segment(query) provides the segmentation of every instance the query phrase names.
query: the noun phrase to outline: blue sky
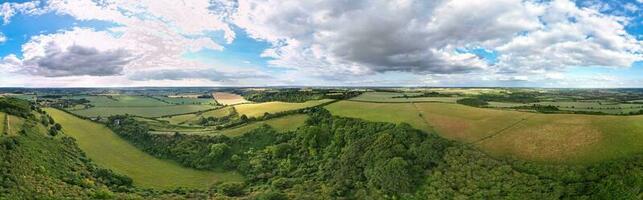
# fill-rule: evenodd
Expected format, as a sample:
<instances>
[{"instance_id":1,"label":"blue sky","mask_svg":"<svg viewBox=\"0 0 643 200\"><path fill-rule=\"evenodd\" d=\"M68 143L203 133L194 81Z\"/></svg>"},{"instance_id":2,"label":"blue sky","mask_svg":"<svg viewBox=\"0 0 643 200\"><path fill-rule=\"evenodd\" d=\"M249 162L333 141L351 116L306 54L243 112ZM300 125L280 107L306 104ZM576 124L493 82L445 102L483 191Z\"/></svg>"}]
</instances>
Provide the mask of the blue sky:
<instances>
[{"instance_id":1,"label":"blue sky","mask_svg":"<svg viewBox=\"0 0 643 200\"><path fill-rule=\"evenodd\" d=\"M241 0L237 2L197 0L182 4L172 1L143 2L111 0L107 1L81 0L61 3L50 0L2 2L5 8L0 15L4 22L0 27L0 69L0 87L140 86L264 86L268 85L461 86L606 87L643 87L643 2L639 0L573 1L567 0L539 1L505 0L473 2L463 0L415 1L366 1L349 5L342 1L313 2L299 1L268 1Z\"/></svg>"}]
</instances>

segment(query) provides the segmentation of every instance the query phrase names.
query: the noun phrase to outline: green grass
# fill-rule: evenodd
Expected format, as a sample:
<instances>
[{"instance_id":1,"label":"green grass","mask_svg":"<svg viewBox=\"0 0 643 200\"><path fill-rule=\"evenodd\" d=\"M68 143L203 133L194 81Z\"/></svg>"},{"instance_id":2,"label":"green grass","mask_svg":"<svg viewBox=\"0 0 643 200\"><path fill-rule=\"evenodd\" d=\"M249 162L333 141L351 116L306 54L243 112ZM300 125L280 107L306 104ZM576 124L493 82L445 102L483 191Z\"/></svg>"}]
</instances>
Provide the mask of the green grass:
<instances>
[{"instance_id":1,"label":"green grass","mask_svg":"<svg viewBox=\"0 0 643 200\"><path fill-rule=\"evenodd\" d=\"M118 136L103 125L80 119L64 112L55 109L47 108L46 111L59 123L63 126L64 133L75 138L81 149L93 160L99 165L113 170L119 173L132 177L135 185L146 187L165 189L180 187L197 188L205 188L218 181L239 181L243 179L239 174L231 172L223 172L201 171L182 167L175 163L170 161L158 159L150 155L143 152Z\"/></svg>"},{"instance_id":2,"label":"green grass","mask_svg":"<svg viewBox=\"0 0 643 200\"><path fill-rule=\"evenodd\" d=\"M272 102L249 104L242 104L234 106L237 111L240 115L245 115L249 117L255 117L262 116L266 113L274 113L310 107L314 106L331 101L333 100L326 99L321 100L316 100L308 101L301 103L276 102Z\"/></svg>"},{"instance_id":3,"label":"green grass","mask_svg":"<svg viewBox=\"0 0 643 200\"><path fill-rule=\"evenodd\" d=\"M175 97L155 96L155 98L157 98L167 102L169 102L173 104L205 104L216 105L216 101L214 99L210 98L193 98Z\"/></svg>"},{"instance_id":4,"label":"green grass","mask_svg":"<svg viewBox=\"0 0 643 200\"><path fill-rule=\"evenodd\" d=\"M404 122L410 124L416 128L427 131L432 129L422 119L417 111L411 103L372 103L363 102L341 101L326 106L325 108L329 110L332 114L341 116L365 119L370 121L400 123Z\"/></svg>"},{"instance_id":5,"label":"green grass","mask_svg":"<svg viewBox=\"0 0 643 200\"><path fill-rule=\"evenodd\" d=\"M25 119L15 116L11 115L7 115L6 119L7 121L5 125L7 126L7 133L10 135L18 135L25 121Z\"/></svg>"},{"instance_id":6,"label":"green grass","mask_svg":"<svg viewBox=\"0 0 643 200\"><path fill-rule=\"evenodd\" d=\"M70 111L79 115L89 117L94 117L98 116L105 117L113 115L124 114L128 114L146 117L158 117L167 115L171 115L194 112L204 110L216 108L216 106L206 105L173 105L169 106L145 107L94 107L87 109L80 110L76 110Z\"/></svg>"},{"instance_id":7,"label":"green grass","mask_svg":"<svg viewBox=\"0 0 643 200\"><path fill-rule=\"evenodd\" d=\"M462 97L429 97L407 98L393 98L396 97L400 97L404 95L404 94L409 95L418 95L423 93L411 92L402 93L394 92L367 92L351 99L357 101L380 102L392 102L390 103L397 102L437 102L454 103Z\"/></svg>"},{"instance_id":8,"label":"green grass","mask_svg":"<svg viewBox=\"0 0 643 200\"><path fill-rule=\"evenodd\" d=\"M167 121L171 124L177 125L184 124L191 125L195 125L200 118L202 117L206 118L211 117L217 118L219 117L223 117L229 115L233 112L231 107L223 107L225 108L217 109L200 113L193 113L181 115L169 116L170 117L157 118L160 120Z\"/></svg>"},{"instance_id":9,"label":"green grass","mask_svg":"<svg viewBox=\"0 0 643 200\"><path fill-rule=\"evenodd\" d=\"M295 130L299 127L305 124L305 122L308 116L303 114L297 114L295 115L290 115L278 118L275 118L263 121L255 122L245 125L222 130L171 130L159 131L153 132L159 134L172 134L175 132L179 132L183 134L204 135L224 135L232 137L240 136L247 132L257 128L264 124L266 124L281 132Z\"/></svg>"},{"instance_id":10,"label":"green grass","mask_svg":"<svg viewBox=\"0 0 643 200\"><path fill-rule=\"evenodd\" d=\"M503 110L487 109L470 107L457 104L433 103L415 103L417 110L411 104L393 103L372 103L341 101L325 107L335 115L360 118L373 121L380 121L397 123L406 122L419 129L427 130L426 126L418 120L419 113L438 134L446 138L474 144L484 151L494 156L505 157L511 157L528 160L552 163L589 163L623 157L643 151L643 116L610 116L566 114L542 114Z\"/></svg>"},{"instance_id":11,"label":"green grass","mask_svg":"<svg viewBox=\"0 0 643 200\"><path fill-rule=\"evenodd\" d=\"M124 95L102 96L97 96L79 95L77 96L68 97L66 98L79 99L83 98L89 101L93 105L97 107L149 107L166 106L171 105L155 99L148 97L144 96Z\"/></svg>"},{"instance_id":12,"label":"green grass","mask_svg":"<svg viewBox=\"0 0 643 200\"><path fill-rule=\"evenodd\" d=\"M6 120L7 114L2 112L0 112L0 134L2 134L6 131L4 129L5 127L6 122L7 124Z\"/></svg>"},{"instance_id":13,"label":"green grass","mask_svg":"<svg viewBox=\"0 0 643 200\"><path fill-rule=\"evenodd\" d=\"M636 112L643 109L643 105L639 104L626 104L614 102L580 102L540 102L535 104L549 106L547 105L556 106L559 110L574 111L601 112L608 114L626 114L632 112ZM506 108L520 106L530 106L534 104L510 103L496 102L489 102L490 107L502 108Z\"/></svg>"}]
</instances>

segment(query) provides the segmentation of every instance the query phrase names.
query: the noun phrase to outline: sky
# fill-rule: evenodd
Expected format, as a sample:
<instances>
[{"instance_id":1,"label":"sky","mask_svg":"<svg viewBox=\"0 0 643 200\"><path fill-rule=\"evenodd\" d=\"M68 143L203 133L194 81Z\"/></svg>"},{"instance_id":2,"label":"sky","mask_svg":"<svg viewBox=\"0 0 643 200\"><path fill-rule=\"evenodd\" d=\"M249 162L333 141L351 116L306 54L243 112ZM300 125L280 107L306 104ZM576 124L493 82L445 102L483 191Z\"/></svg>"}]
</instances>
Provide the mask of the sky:
<instances>
[{"instance_id":1,"label":"sky","mask_svg":"<svg viewBox=\"0 0 643 200\"><path fill-rule=\"evenodd\" d=\"M577 87L582 88L643 87L643 0L405 0L10 0L0 1L0 87L119 87L152 86L417 86L444 87Z\"/></svg>"}]
</instances>

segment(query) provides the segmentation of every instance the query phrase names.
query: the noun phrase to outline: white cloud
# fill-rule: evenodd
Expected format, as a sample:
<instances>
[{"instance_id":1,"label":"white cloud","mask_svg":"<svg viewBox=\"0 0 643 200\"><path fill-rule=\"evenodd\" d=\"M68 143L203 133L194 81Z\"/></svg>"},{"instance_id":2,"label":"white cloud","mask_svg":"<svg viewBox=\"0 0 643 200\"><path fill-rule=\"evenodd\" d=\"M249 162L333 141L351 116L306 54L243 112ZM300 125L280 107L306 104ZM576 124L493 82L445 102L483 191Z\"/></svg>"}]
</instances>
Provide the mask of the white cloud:
<instances>
[{"instance_id":1,"label":"white cloud","mask_svg":"<svg viewBox=\"0 0 643 200\"><path fill-rule=\"evenodd\" d=\"M27 15L39 14L43 12L42 10L38 9L39 1L32 1L28 2L19 3L11 2L5 2L0 5L0 17L2 17L3 22L5 25L9 23L11 18L15 15L18 14L29 14Z\"/></svg>"},{"instance_id":2,"label":"white cloud","mask_svg":"<svg viewBox=\"0 0 643 200\"><path fill-rule=\"evenodd\" d=\"M0 12L6 23L16 13L33 13L51 12L72 16L80 20L97 20L113 22L116 26L107 30L76 29L35 37L22 47L23 58L12 57L0 62L0 67L20 66L30 73L48 76L76 76L112 74L143 81L179 81L185 79L207 81L266 77L259 71L246 72L233 66L217 66L183 58L186 53L207 49L224 50L222 43L230 43L236 38L231 26L239 26L255 39L269 42L272 46L261 55L270 58L270 66L290 69L276 77L280 83L328 83L337 84L358 82L402 84L427 83L451 84L492 82L534 82L566 78L562 75L569 67L582 66L630 67L634 61L643 60L643 43L625 30L631 19L600 12L611 9L608 4L583 3L585 7L579 7L569 0L499 0L489 1L467 0L437 0L433 1L411 0L355 0L351 1L337 0L320 1L312 0L195 0L188 1L152 0L128 1L124 0L49 0L44 7L26 5L3 4ZM93 60L67 65L58 65L58 70L85 65L109 56L123 59L111 65L117 70L82 70L64 73L39 70L65 59L74 58L84 52L94 52ZM462 49L480 49L498 53L497 63L489 63L483 58ZM641 10L635 5L630 5L628 10ZM213 39L212 35L224 35L221 39ZM382 76L394 74L392 78Z\"/></svg>"},{"instance_id":3,"label":"white cloud","mask_svg":"<svg viewBox=\"0 0 643 200\"><path fill-rule=\"evenodd\" d=\"M97 32L93 30L76 28L72 30L48 35L41 35L33 37L26 43L22 45L22 60L12 54L4 58L2 63L7 68L11 68L15 71L25 72L32 75L56 77L57 76L70 76L85 75L102 76L117 75L121 73L123 69L134 57L132 52L133 46L129 46L121 40L106 32Z\"/></svg>"},{"instance_id":4,"label":"white cloud","mask_svg":"<svg viewBox=\"0 0 643 200\"><path fill-rule=\"evenodd\" d=\"M342 74L359 75L390 71L404 71L423 74L430 73L468 73L481 70L491 73L531 73L565 69L570 66L604 66L627 67L637 60L641 60L641 43L624 30L625 19L600 13L590 8L578 8L574 3L567 0L558 0L551 2L536 2L516 0L476 1L461 0L425 1L306 1L276 1L240 0L233 12L233 22L247 31L252 37L273 43L273 47L264 52L264 56L274 58L272 65L306 71L310 73L335 77ZM473 48L478 47L501 53L498 64L492 66L473 54L456 52L456 48Z\"/></svg>"},{"instance_id":5,"label":"white cloud","mask_svg":"<svg viewBox=\"0 0 643 200\"><path fill-rule=\"evenodd\" d=\"M1 44L7 41L7 37L2 33L0 31L0 44Z\"/></svg>"}]
</instances>

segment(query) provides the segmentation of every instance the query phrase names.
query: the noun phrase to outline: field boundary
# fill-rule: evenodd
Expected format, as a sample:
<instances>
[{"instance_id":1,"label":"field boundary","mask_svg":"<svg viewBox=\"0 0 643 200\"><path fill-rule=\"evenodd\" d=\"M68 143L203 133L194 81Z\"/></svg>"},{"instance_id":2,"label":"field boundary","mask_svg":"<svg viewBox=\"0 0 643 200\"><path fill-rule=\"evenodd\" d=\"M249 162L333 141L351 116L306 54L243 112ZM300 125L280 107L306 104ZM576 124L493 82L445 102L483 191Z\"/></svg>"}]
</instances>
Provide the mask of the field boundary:
<instances>
[{"instance_id":1,"label":"field boundary","mask_svg":"<svg viewBox=\"0 0 643 200\"><path fill-rule=\"evenodd\" d=\"M468 143L471 144L475 144L486 140L501 134L505 132L505 131L517 126L518 125L523 122L528 120L529 119L534 116L536 116L535 113L524 118L505 127L496 131L490 135L482 137L474 141Z\"/></svg>"},{"instance_id":2,"label":"field boundary","mask_svg":"<svg viewBox=\"0 0 643 200\"><path fill-rule=\"evenodd\" d=\"M439 103L454 104L458 104L453 102L435 101L414 101L396 102L391 102L379 101L375 101L361 100L345 99L347 100L342 100L345 101L361 102L366 103L386 103L393 104L400 103L398 104L411 103Z\"/></svg>"},{"instance_id":3,"label":"field boundary","mask_svg":"<svg viewBox=\"0 0 643 200\"><path fill-rule=\"evenodd\" d=\"M432 129L430 130L435 130L433 126L424 118L424 113L419 109L415 103L417 102L410 102L416 111L417 111L418 115L427 127L428 128Z\"/></svg>"}]
</instances>

